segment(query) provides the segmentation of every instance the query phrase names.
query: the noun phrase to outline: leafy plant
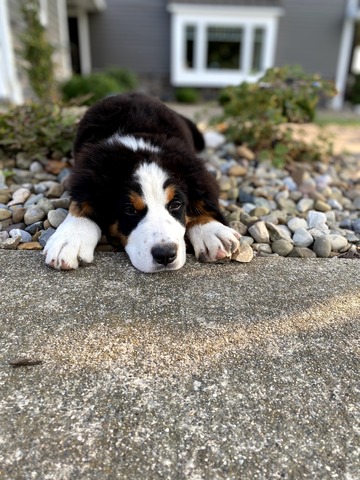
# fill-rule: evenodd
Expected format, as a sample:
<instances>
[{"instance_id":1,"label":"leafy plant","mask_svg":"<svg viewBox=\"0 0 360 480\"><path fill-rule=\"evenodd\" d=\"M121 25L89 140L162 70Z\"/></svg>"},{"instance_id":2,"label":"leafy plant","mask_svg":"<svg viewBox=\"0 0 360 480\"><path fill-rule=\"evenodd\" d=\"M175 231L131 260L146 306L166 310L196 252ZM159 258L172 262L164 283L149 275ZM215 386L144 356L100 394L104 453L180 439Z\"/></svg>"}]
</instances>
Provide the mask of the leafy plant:
<instances>
[{"instance_id":1,"label":"leafy plant","mask_svg":"<svg viewBox=\"0 0 360 480\"><path fill-rule=\"evenodd\" d=\"M50 157L53 152L59 152L63 155L69 155L72 149L73 140L75 132L75 127L77 119L77 115L56 105L35 103L21 106L17 106L0 116L0 148L5 156L13 157L19 152L24 152L33 158L40 158L44 156Z\"/></svg>"},{"instance_id":2,"label":"leafy plant","mask_svg":"<svg viewBox=\"0 0 360 480\"><path fill-rule=\"evenodd\" d=\"M251 84L244 82L238 86L228 87L220 92L219 100L225 113L215 121L220 122L226 127L225 133L230 140L240 144L245 143L259 154L260 158L270 158L279 166L291 160L305 160L321 158L327 150L320 145L316 144L311 145L293 136L291 129L285 129L281 126L289 122L302 123L308 122L314 119L317 104L322 96L329 97L336 93L333 83L322 79L317 75L306 75L299 66L285 66L287 67L269 69L257 83Z\"/></svg>"},{"instance_id":3,"label":"leafy plant","mask_svg":"<svg viewBox=\"0 0 360 480\"><path fill-rule=\"evenodd\" d=\"M184 88L180 88L176 89L175 94L176 100L181 103L187 103L191 104L196 103L199 101L200 97L198 90L194 88L188 87L182 87Z\"/></svg>"},{"instance_id":4,"label":"leafy plant","mask_svg":"<svg viewBox=\"0 0 360 480\"><path fill-rule=\"evenodd\" d=\"M32 90L40 100L47 101L51 101L55 99L57 94L57 89L55 79L53 62L52 57L54 50L53 46L49 43L46 37L46 31L39 19L39 4L38 0L22 0L21 5L21 13L25 24L25 28L23 33L20 37L22 44L21 54L25 61L25 67Z\"/></svg>"},{"instance_id":5,"label":"leafy plant","mask_svg":"<svg viewBox=\"0 0 360 480\"><path fill-rule=\"evenodd\" d=\"M115 67L112 67L102 73L94 73L87 75L75 75L63 84L62 89L63 97L65 101L69 101L73 99L82 99L82 104L90 105L103 98L109 95L120 93L136 88L138 82L135 74L128 70Z\"/></svg>"},{"instance_id":6,"label":"leafy plant","mask_svg":"<svg viewBox=\"0 0 360 480\"><path fill-rule=\"evenodd\" d=\"M138 85L138 78L136 74L130 70L126 68L122 68L114 66L106 69L104 73L108 76L114 79L120 85L123 90L134 90Z\"/></svg>"}]
</instances>

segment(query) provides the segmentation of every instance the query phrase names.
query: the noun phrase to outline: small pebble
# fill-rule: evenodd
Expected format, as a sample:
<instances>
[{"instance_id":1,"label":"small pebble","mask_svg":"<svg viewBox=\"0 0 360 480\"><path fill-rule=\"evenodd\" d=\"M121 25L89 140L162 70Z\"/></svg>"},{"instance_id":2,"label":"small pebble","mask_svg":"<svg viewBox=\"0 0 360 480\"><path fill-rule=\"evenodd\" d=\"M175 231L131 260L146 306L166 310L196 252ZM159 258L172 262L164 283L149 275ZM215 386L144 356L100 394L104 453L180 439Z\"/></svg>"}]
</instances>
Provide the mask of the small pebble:
<instances>
[{"instance_id":1,"label":"small pebble","mask_svg":"<svg viewBox=\"0 0 360 480\"><path fill-rule=\"evenodd\" d=\"M260 243L269 243L270 241L270 237L269 232L264 221L259 221L255 223L248 229L249 234L254 238L255 242Z\"/></svg>"},{"instance_id":2,"label":"small pebble","mask_svg":"<svg viewBox=\"0 0 360 480\"><path fill-rule=\"evenodd\" d=\"M46 215L44 211L40 208L35 206L30 206L25 213L24 217L24 221L26 225L30 225L36 222L40 221L44 219Z\"/></svg>"},{"instance_id":3,"label":"small pebble","mask_svg":"<svg viewBox=\"0 0 360 480\"><path fill-rule=\"evenodd\" d=\"M300 228L295 231L293 236L292 239L296 247L308 247L312 244L314 240L312 236L308 231L303 228Z\"/></svg>"},{"instance_id":4,"label":"small pebble","mask_svg":"<svg viewBox=\"0 0 360 480\"><path fill-rule=\"evenodd\" d=\"M15 237L20 236L21 238L21 243L30 242L31 242L32 238L31 234L25 231L26 230L16 229L12 229L9 233L10 237L14 238Z\"/></svg>"},{"instance_id":5,"label":"small pebble","mask_svg":"<svg viewBox=\"0 0 360 480\"><path fill-rule=\"evenodd\" d=\"M317 237L316 239L313 246L313 251L316 253L317 257L326 258L330 257L331 249L331 243L328 237L328 236Z\"/></svg>"},{"instance_id":6,"label":"small pebble","mask_svg":"<svg viewBox=\"0 0 360 480\"><path fill-rule=\"evenodd\" d=\"M271 244L271 248L274 253L276 253L281 256L285 257L293 250L294 246L292 243L287 240L283 239L278 239L280 240L277 240Z\"/></svg>"}]
</instances>

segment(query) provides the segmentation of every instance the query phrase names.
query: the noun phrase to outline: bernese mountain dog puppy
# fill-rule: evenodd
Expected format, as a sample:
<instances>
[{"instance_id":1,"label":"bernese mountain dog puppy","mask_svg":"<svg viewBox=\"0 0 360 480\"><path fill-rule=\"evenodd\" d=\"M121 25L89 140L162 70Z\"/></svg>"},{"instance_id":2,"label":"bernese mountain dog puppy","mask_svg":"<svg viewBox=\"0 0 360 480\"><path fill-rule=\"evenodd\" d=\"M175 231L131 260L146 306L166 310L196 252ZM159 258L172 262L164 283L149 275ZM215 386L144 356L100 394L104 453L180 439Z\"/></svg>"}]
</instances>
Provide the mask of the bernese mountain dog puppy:
<instances>
[{"instance_id":1,"label":"bernese mountain dog puppy","mask_svg":"<svg viewBox=\"0 0 360 480\"><path fill-rule=\"evenodd\" d=\"M74 167L70 177L71 204L68 216L47 242L44 252L47 265L62 270L76 269L80 262L89 263L93 261L94 251L102 233L122 244L134 267L143 272L154 272L180 269L186 261L186 239L191 243L197 259L204 262L214 262L231 256L239 247L240 234L227 226L219 207L219 191L216 181L196 155L205 146L202 135L191 121L173 111L158 100L139 93L130 93L107 98L90 107L79 124L74 145Z\"/></svg>"}]
</instances>

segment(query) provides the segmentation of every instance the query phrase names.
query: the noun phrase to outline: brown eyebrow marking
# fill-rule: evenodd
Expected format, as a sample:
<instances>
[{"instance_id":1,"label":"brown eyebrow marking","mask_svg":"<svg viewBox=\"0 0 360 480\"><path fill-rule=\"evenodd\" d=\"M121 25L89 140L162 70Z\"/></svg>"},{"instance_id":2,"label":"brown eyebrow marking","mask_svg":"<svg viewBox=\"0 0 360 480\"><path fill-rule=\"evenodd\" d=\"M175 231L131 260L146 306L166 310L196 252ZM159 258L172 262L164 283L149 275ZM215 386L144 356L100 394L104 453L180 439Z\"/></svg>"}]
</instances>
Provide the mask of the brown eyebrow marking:
<instances>
[{"instance_id":1,"label":"brown eyebrow marking","mask_svg":"<svg viewBox=\"0 0 360 480\"><path fill-rule=\"evenodd\" d=\"M165 190L166 200L167 198L167 204L171 202L174 198L176 194L176 189L174 185L169 185Z\"/></svg>"},{"instance_id":2,"label":"brown eyebrow marking","mask_svg":"<svg viewBox=\"0 0 360 480\"><path fill-rule=\"evenodd\" d=\"M143 199L137 192L131 191L129 195L130 202L137 211L141 211L145 209L146 206L144 201Z\"/></svg>"}]
</instances>

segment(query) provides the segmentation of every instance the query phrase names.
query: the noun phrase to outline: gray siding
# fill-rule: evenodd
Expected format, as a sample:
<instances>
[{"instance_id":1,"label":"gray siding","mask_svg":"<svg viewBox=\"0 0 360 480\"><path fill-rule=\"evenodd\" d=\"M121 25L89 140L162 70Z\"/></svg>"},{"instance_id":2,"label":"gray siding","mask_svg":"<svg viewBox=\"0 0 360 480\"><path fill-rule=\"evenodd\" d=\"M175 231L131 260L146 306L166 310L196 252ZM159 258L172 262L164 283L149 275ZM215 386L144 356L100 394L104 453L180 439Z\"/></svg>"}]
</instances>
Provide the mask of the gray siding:
<instances>
[{"instance_id":1,"label":"gray siding","mask_svg":"<svg viewBox=\"0 0 360 480\"><path fill-rule=\"evenodd\" d=\"M280 66L286 64L299 64L309 73L317 72L326 78L334 79L336 71L346 0L283 0L284 16L280 19L276 65Z\"/></svg>"},{"instance_id":2,"label":"gray siding","mask_svg":"<svg viewBox=\"0 0 360 480\"><path fill-rule=\"evenodd\" d=\"M107 9L98 14L90 15L90 30L93 70L101 70L107 67L116 65L129 68L140 74L148 74L163 75L169 73L170 51L170 16L166 9L166 0L107 0Z\"/></svg>"}]
</instances>

